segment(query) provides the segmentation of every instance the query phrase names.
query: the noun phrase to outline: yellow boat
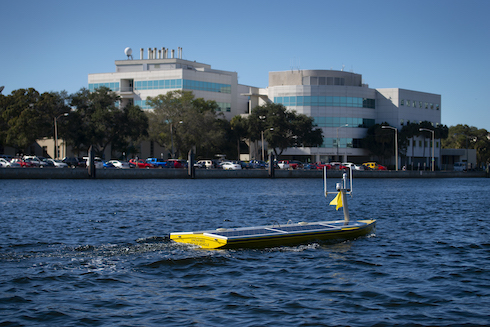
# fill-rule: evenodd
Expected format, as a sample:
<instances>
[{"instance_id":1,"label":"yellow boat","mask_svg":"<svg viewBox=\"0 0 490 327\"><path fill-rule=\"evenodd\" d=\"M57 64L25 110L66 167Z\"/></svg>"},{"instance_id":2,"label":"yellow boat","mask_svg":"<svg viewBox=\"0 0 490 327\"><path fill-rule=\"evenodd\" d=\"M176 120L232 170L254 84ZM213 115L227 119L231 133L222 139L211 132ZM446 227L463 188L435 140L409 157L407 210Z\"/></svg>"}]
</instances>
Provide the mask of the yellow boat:
<instances>
[{"instance_id":1,"label":"yellow boat","mask_svg":"<svg viewBox=\"0 0 490 327\"><path fill-rule=\"evenodd\" d=\"M366 220L350 221L346 195L352 195L352 170L349 178L350 184L348 188L347 174L343 173L343 183L337 183L337 192L328 192L326 184L327 178L327 172L324 168L325 197L329 194L338 194L330 204L336 206L337 210L342 207L344 215L344 220L330 221L289 223L281 225L277 224L265 226L234 228L219 228L214 230L210 230L193 232L176 232L170 234L170 239L176 242L196 245L204 249L249 248L258 248L294 245L317 241L354 239L355 238L373 233L375 229L376 221L371 219Z\"/></svg>"}]
</instances>

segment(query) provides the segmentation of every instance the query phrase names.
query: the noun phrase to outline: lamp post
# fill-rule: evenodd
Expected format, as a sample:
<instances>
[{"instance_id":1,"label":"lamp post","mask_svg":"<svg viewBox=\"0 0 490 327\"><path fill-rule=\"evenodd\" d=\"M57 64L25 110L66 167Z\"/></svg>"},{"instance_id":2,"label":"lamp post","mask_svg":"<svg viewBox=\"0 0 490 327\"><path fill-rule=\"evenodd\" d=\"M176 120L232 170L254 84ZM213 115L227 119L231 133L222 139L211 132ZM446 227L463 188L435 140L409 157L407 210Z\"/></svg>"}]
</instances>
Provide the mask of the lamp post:
<instances>
[{"instance_id":1,"label":"lamp post","mask_svg":"<svg viewBox=\"0 0 490 327\"><path fill-rule=\"evenodd\" d=\"M57 124L57 119L58 119L63 116L67 116L70 114L68 113L63 113L56 117L54 117L54 129L55 131L54 146L55 155L54 153L54 159L58 159L58 141Z\"/></svg>"},{"instance_id":2,"label":"lamp post","mask_svg":"<svg viewBox=\"0 0 490 327\"><path fill-rule=\"evenodd\" d=\"M336 128L337 132L337 145L336 143L337 147L337 156L340 162L343 160L340 160L339 155L339 129L343 127L347 127L348 125L349 124L345 124Z\"/></svg>"},{"instance_id":3,"label":"lamp post","mask_svg":"<svg viewBox=\"0 0 490 327\"><path fill-rule=\"evenodd\" d=\"M390 126L382 126L383 129L389 128L387 129L393 129L395 132L395 157L396 163L395 168L396 166L396 171L398 171L398 143L397 128Z\"/></svg>"},{"instance_id":4,"label":"lamp post","mask_svg":"<svg viewBox=\"0 0 490 327\"><path fill-rule=\"evenodd\" d=\"M428 131L432 133L432 171L434 171L435 158L434 157L434 150L435 142L434 144L435 135L435 131L433 130L428 129L424 128L419 128L419 131Z\"/></svg>"}]
</instances>

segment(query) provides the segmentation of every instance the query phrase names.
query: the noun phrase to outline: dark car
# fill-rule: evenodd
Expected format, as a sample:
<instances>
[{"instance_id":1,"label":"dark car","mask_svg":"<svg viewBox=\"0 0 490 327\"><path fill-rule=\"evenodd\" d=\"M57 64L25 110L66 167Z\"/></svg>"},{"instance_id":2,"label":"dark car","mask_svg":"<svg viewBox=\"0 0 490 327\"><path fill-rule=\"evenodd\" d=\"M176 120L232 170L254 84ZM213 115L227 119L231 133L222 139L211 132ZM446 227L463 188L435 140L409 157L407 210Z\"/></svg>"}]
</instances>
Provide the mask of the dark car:
<instances>
[{"instance_id":1,"label":"dark car","mask_svg":"<svg viewBox=\"0 0 490 327\"><path fill-rule=\"evenodd\" d=\"M61 161L65 163L70 167L73 168L79 167L79 165L80 163L78 158L74 157L66 157Z\"/></svg>"}]
</instances>

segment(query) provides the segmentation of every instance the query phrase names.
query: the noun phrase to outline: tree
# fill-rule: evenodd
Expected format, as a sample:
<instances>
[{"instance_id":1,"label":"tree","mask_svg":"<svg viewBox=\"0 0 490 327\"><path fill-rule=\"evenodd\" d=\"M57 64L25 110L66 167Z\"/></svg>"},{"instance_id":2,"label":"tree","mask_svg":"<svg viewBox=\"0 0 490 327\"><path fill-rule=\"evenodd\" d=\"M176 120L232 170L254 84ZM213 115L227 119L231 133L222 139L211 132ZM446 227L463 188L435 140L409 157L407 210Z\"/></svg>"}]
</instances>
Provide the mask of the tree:
<instances>
[{"instance_id":1,"label":"tree","mask_svg":"<svg viewBox=\"0 0 490 327\"><path fill-rule=\"evenodd\" d=\"M448 137L442 143L442 148L471 149L475 149L477 154L477 165L479 166L483 164L487 165L490 161L490 135L488 131L484 129L479 129L475 127L466 125L458 124L458 125L449 127L448 132Z\"/></svg>"},{"instance_id":2,"label":"tree","mask_svg":"<svg viewBox=\"0 0 490 327\"><path fill-rule=\"evenodd\" d=\"M86 151L92 145L97 155L103 157L106 147L110 144L114 143L117 148L121 149L129 146L130 139L136 139L141 136L147 135L148 126L148 122L147 118L138 106L129 105L124 108L118 108L116 104L120 98L117 94L106 87L101 87L92 92L84 88L71 96L71 105L77 109L70 116L67 133L67 143L73 146L75 151Z\"/></svg>"},{"instance_id":3,"label":"tree","mask_svg":"<svg viewBox=\"0 0 490 327\"><path fill-rule=\"evenodd\" d=\"M13 91L9 96L0 96L0 123L1 127L0 138L1 143L15 148L18 153L22 153L39 138L48 137L53 137L54 133L54 118L63 113L69 112L70 108L65 103L66 92L57 93L55 92L48 92L41 94L32 88L26 89L21 89Z\"/></svg>"},{"instance_id":4,"label":"tree","mask_svg":"<svg viewBox=\"0 0 490 327\"><path fill-rule=\"evenodd\" d=\"M323 135L322 131L314 126L312 118L302 114L298 114L294 111L289 111L281 104L269 103L262 106L258 106L254 108L248 118L248 133L251 140L254 141L261 139L262 132L268 144L273 150L278 158L286 148L296 146L300 147L305 146L313 147L320 146L323 142Z\"/></svg>"},{"instance_id":5,"label":"tree","mask_svg":"<svg viewBox=\"0 0 490 327\"><path fill-rule=\"evenodd\" d=\"M147 98L147 103L154 109L147 113L150 120L149 139L156 142L161 146L171 149L172 157L177 153L183 157L190 149L195 149L196 154L203 154L207 156L218 151L224 144L225 140L224 136L226 131L223 128L224 123L221 115L216 113L219 107L215 101L207 101L201 98L195 99L193 93L189 91L172 91L165 94Z\"/></svg>"},{"instance_id":6,"label":"tree","mask_svg":"<svg viewBox=\"0 0 490 327\"><path fill-rule=\"evenodd\" d=\"M394 148L394 142L393 131L387 129L383 129L382 126L389 126L385 121L381 124L376 124L368 129L366 137L361 140L361 146L367 149L374 155L380 158L384 161L389 157L393 156Z\"/></svg>"},{"instance_id":7,"label":"tree","mask_svg":"<svg viewBox=\"0 0 490 327\"><path fill-rule=\"evenodd\" d=\"M240 154L241 152L240 147L240 143L247 135L248 127L247 120L245 119L241 116L234 116L230 122L231 132L233 138L236 142L237 146L237 160L240 160Z\"/></svg>"}]
</instances>

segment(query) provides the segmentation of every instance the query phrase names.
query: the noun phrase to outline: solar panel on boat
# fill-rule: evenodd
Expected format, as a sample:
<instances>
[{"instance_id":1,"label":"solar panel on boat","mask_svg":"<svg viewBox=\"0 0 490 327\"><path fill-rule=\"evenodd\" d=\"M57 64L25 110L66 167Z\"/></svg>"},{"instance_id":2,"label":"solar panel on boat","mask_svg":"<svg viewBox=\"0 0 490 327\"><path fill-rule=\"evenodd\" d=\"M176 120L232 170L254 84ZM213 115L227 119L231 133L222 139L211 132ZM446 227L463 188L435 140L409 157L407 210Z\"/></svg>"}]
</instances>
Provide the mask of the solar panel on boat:
<instances>
[{"instance_id":1,"label":"solar panel on boat","mask_svg":"<svg viewBox=\"0 0 490 327\"><path fill-rule=\"evenodd\" d=\"M233 237L245 236L258 235L266 235L275 234L290 233L306 231L317 231L337 229L343 226L345 224L341 223L338 224L334 223L332 224L320 224L298 225L287 225L262 228L249 228L251 229L242 228L235 230L220 231L216 231L208 232L212 234L230 238Z\"/></svg>"}]
</instances>

